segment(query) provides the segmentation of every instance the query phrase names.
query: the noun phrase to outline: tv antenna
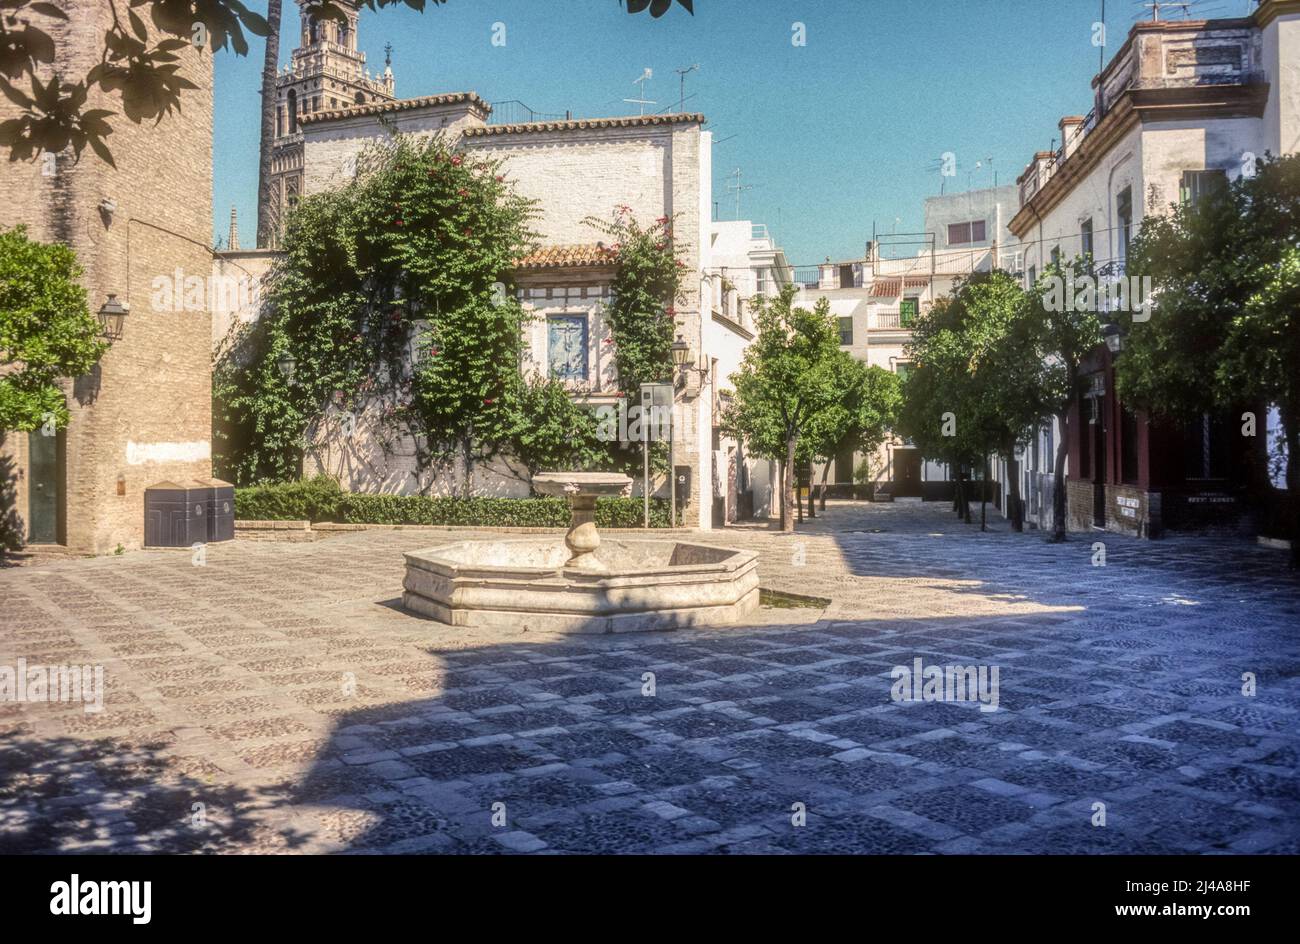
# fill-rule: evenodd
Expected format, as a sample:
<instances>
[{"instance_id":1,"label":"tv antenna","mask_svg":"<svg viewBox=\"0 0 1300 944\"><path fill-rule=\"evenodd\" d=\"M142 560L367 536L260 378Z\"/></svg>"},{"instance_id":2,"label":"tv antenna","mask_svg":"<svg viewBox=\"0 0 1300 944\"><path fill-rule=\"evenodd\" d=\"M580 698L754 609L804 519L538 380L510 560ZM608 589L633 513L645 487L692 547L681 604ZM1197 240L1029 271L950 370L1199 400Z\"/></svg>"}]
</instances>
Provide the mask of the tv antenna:
<instances>
[{"instance_id":1,"label":"tv antenna","mask_svg":"<svg viewBox=\"0 0 1300 944\"><path fill-rule=\"evenodd\" d=\"M1151 10L1151 21L1155 22L1160 21L1162 8L1182 9L1181 10L1185 19L1189 14L1189 9L1192 5L1191 0L1178 0L1178 3L1173 0L1148 0L1141 5Z\"/></svg>"},{"instance_id":2,"label":"tv antenna","mask_svg":"<svg viewBox=\"0 0 1300 944\"><path fill-rule=\"evenodd\" d=\"M624 103L638 104L640 107L640 115L644 117L645 111L645 106L657 104L656 101L647 100L645 97L645 83L649 81L653 76L652 68L646 67L640 77L633 82L640 86L639 97L634 99L623 99Z\"/></svg>"},{"instance_id":3,"label":"tv antenna","mask_svg":"<svg viewBox=\"0 0 1300 944\"><path fill-rule=\"evenodd\" d=\"M948 163L943 157L938 157L928 162L925 168L926 172L939 174L941 186L940 191L940 195L945 194L946 178L948 175L944 173Z\"/></svg>"},{"instance_id":4,"label":"tv antenna","mask_svg":"<svg viewBox=\"0 0 1300 944\"><path fill-rule=\"evenodd\" d=\"M700 67L697 62L686 68L680 68L674 70L679 77L679 113L684 112L684 102L686 98L684 90L685 77L692 72L698 71Z\"/></svg>"},{"instance_id":5,"label":"tv antenna","mask_svg":"<svg viewBox=\"0 0 1300 944\"><path fill-rule=\"evenodd\" d=\"M741 168L737 167L729 176L735 178L734 183L727 184L727 189L735 193L736 208L734 219L739 221L740 217L741 196L743 192L753 189L755 185L746 185L741 182L743 177Z\"/></svg>"}]
</instances>

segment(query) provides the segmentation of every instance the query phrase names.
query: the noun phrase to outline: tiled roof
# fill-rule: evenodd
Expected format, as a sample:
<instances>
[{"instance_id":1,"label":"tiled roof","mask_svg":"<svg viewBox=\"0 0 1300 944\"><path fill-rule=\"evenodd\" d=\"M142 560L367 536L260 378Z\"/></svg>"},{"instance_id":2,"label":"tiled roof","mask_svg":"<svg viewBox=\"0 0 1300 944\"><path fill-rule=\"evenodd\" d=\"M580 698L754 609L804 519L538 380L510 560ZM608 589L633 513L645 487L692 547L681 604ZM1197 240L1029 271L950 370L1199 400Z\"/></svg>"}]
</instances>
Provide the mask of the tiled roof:
<instances>
[{"instance_id":1,"label":"tiled roof","mask_svg":"<svg viewBox=\"0 0 1300 944\"><path fill-rule=\"evenodd\" d=\"M901 292L903 280L900 278L876 278L873 282L869 297L884 298L897 297Z\"/></svg>"},{"instance_id":2,"label":"tiled roof","mask_svg":"<svg viewBox=\"0 0 1300 944\"><path fill-rule=\"evenodd\" d=\"M542 247L518 260L516 269L534 269L564 267L588 267L613 265L615 261L615 253L610 249L600 244L574 244Z\"/></svg>"},{"instance_id":3,"label":"tiled roof","mask_svg":"<svg viewBox=\"0 0 1300 944\"><path fill-rule=\"evenodd\" d=\"M929 276L906 276L904 279L904 288L920 288L929 286L931 280Z\"/></svg>"},{"instance_id":4,"label":"tiled roof","mask_svg":"<svg viewBox=\"0 0 1300 944\"><path fill-rule=\"evenodd\" d=\"M400 111L433 106L463 103L469 103L477 107L485 116L491 112L491 106L485 102L474 92L463 92L379 102L307 114L300 117L300 123L306 124L332 120Z\"/></svg>"},{"instance_id":5,"label":"tiled roof","mask_svg":"<svg viewBox=\"0 0 1300 944\"><path fill-rule=\"evenodd\" d=\"M702 114L694 113L675 114L538 122L496 125L467 128L463 132L466 137L538 133L592 129L635 127L676 124L703 124L706 119Z\"/></svg>"}]
</instances>

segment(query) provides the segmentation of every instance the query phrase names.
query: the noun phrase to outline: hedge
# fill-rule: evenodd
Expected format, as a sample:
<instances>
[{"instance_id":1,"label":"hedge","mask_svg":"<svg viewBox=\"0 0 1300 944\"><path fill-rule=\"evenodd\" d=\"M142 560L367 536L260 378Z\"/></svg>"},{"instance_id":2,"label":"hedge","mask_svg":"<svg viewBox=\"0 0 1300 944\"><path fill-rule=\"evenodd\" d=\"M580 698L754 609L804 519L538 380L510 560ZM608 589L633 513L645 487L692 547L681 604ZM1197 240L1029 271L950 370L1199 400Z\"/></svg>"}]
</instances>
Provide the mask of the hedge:
<instances>
[{"instance_id":1,"label":"hedge","mask_svg":"<svg viewBox=\"0 0 1300 944\"><path fill-rule=\"evenodd\" d=\"M570 518L567 502L559 497L523 498L471 498L381 495L342 492L331 478L322 476L304 481L235 489L236 518L242 520L301 520L372 524L447 525L495 527L566 527ZM640 528L643 522L642 498L598 498L595 521L599 527ZM669 527L669 503L662 499L651 499L651 527Z\"/></svg>"},{"instance_id":2,"label":"hedge","mask_svg":"<svg viewBox=\"0 0 1300 944\"><path fill-rule=\"evenodd\" d=\"M344 496L341 506L341 520L348 523L520 527L566 527L571 516L567 502L557 497L527 498L471 498L377 495L350 493ZM597 527L639 528L643 523L643 504L640 498L598 498L596 510ZM651 527L669 527L668 502L661 499L651 499Z\"/></svg>"},{"instance_id":3,"label":"hedge","mask_svg":"<svg viewBox=\"0 0 1300 944\"><path fill-rule=\"evenodd\" d=\"M242 520L292 520L331 521L338 520L340 505L344 495L336 481L328 476L322 475L298 481L235 489L235 517Z\"/></svg>"}]
</instances>

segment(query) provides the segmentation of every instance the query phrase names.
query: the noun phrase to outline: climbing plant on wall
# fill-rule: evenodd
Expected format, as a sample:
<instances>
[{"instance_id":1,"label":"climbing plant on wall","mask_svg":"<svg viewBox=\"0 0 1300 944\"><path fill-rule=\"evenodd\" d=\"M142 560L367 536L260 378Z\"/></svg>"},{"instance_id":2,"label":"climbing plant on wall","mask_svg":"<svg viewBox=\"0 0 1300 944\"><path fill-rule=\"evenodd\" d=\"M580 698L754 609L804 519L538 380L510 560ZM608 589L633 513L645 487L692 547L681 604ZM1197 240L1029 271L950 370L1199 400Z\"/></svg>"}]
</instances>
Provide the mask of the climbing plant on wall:
<instances>
[{"instance_id":1,"label":"climbing plant on wall","mask_svg":"<svg viewBox=\"0 0 1300 944\"><path fill-rule=\"evenodd\" d=\"M618 206L612 221L589 217L585 222L613 240L603 249L618 266L611 288L612 297L604 316L612 336L619 387L628 397L637 398L640 384L670 380L672 367L670 346L674 337L677 314L676 305L681 299L685 264L674 241L672 219L662 216L649 225L640 224L627 206Z\"/></svg>"},{"instance_id":2,"label":"climbing plant on wall","mask_svg":"<svg viewBox=\"0 0 1300 944\"><path fill-rule=\"evenodd\" d=\"M496 162L456 151L440 138L419 140L398 135L362 153L355 178L337 189L307 197L290 213L284 239L285 255L267 278L260 321L242 330L222 354L214 377L216 438L223 472L243 484L296 478L307 432L331 405L368 418L369 427L351 433L376 436L386 431L415 438L418 466L457 462L469 491L475 466L511 446L511 437L528 426L514 412L538 399L520 395L524 313L508 286L511 267L532 245L533 204L515 193ZM578 452L592 441L593 427L570 401L547 398L550 410L572 410L565 439Z\"/></svg>"}]
</instances>

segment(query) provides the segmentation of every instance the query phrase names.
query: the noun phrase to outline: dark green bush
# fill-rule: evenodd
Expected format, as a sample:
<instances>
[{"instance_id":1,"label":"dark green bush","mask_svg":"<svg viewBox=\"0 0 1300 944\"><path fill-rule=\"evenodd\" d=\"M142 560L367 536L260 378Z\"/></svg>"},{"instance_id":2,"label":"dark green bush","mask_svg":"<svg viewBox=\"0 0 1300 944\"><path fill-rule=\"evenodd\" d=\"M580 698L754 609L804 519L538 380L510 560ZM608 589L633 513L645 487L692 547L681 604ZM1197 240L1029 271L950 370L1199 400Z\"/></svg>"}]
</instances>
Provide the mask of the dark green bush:
<instances>
[{"instance_id":1,"label":"dark green bush","mask_svg":"<svg viewBox=\"0 0 1300 944\"><path fill-rule=\"evenodd\" d=\"M354 494L344 495L341 507L341 520L349 523L482 526L487 527L565 527L569 521L568 503L560 498L469 498ZM602 498L597 501L596 522L598 527L641 527L643 520L643 506L640 498ZM651 527L668 527L668 502L652 499L651 506Z\"/></svg>"},{"instance_id":2,"label":"dark green bush","mask_svg":"<svg viewBox=\"0 0 1300 944\"><path fill-rule=\"evenodd\" d=\"M552 497L528 498L474 498L380 495L342 492L335 481L324 475L298 482L236 489L236 517L241 520L288 520L337 521L362 524L453 525L492 527L565 527L569 523L569 509L565 499ZM599 498L596 510L597 527L636 528L643 526L643 506L641 498ZM651 527L669 527L668 501L651 499Z\"/></svg>"},{"instance_id":3,"label":"dark green bush","mask_svg":"<svg viewBox=\"0 0 1300 944\"><path fill-rule=\"evenodd\" d=\"M336 480L324 475L298 481L235 489L235 513L238 520L295 520L328 521L337 520L340 503L344 496Z\"/></svg>"}]
</instances>

